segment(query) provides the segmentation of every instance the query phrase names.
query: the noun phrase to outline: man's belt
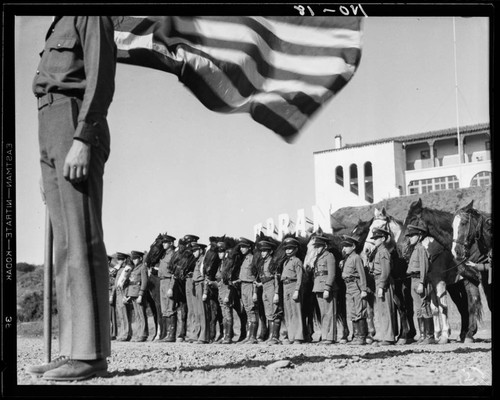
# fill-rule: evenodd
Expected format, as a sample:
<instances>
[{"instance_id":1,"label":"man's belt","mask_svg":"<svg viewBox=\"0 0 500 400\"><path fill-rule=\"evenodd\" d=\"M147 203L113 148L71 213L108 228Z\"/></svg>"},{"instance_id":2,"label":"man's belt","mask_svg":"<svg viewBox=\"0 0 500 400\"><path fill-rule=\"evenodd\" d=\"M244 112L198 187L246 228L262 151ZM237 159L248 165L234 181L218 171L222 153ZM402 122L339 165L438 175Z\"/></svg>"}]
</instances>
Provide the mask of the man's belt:
<instances>
[{"instance_id":1,"label":"man's belt","mask_svg":"<svg viewBox=\"0 0 500 400\"><path fill-rule=\"evenodd\" d=\"M164 276L160 277L160 280L169 279L171 279L171 276Z\"/></svg>"},{"instance_id":2,"label":"man's belt","mask_svg":"<svg viewBox=\"0 0 500 400\"><path fill-rule=\"evenodd\" d=\"M314 273L314 277L322 276L327 275L328 275L328 271L322 270L324 271L315 271Z\"/></svg>"},{"instance_id":3,"label":"man's belt","mask_svg":"<svg viewBox=\"0 0 500 400\"><path fill-rule=\"evenodd\" d=\"M294 283L298 280L294 279L290 279L286 278L282 281L283 283L283 284L287 285L293 283Z\"/></svg>"},{"instance_id":4,"label":"man's belt","mask_svg":"<svg viewBox=\"0 0 500 400\"><path fill-rule=\"evenodd\" d=\"M129 281L129 285L141 285L141 281Z\"/></svg>"},{"instance_id":5,"label":"man's belt","mask_svg":"<svg viewBox=\"0 0 500 400\"><path fill-rule=\"evenodd\" d=\"M187 274L186 275L187 278L192 278L193 277L193 273L192 272Z\"/></svg>"},{"instance_id":6,"label":"man's belt","mask_svg":"<svg viewBox=\"0 0 500 400\"><path fill-rule=\"evenodd\" d=\"M348 283L356 281L359 278L354 276L350 276L348 277L343 278L346 283Z\"/></svg>"},{"instance_id":7,"label":"man's belt","mask_svg":"<svg viewBox=\"0 0 500 400\"><path fill-rule=\"evenodd\" d=\"M37 97L38 103L38 110L39 110L47 105L52 104L54 101L65 98L74 97L81 98L72 94L49 93L44 95Z\"/></svg>"},{"instance_id":8,"label":"man's belt","mask_svg":"<svg viewBox=\"0 0 500 400\"><path fill-rule=\"evenodd\" d=\"M420 272L410 272L408 275L409 277L414 278L420 279Z\"/></svg>"},{"instance_id":9,"label":"man's belt","mask_svg":"<svg viewBox=\"0 0 500 400\"><path fill-rule=\"evenodd\" d=\"M265 277L260 277L261 283L263 283L263 284L268 282L272 280L274 280L274 276L268 277L263 276Z\"/></svg>"}]
</instances>

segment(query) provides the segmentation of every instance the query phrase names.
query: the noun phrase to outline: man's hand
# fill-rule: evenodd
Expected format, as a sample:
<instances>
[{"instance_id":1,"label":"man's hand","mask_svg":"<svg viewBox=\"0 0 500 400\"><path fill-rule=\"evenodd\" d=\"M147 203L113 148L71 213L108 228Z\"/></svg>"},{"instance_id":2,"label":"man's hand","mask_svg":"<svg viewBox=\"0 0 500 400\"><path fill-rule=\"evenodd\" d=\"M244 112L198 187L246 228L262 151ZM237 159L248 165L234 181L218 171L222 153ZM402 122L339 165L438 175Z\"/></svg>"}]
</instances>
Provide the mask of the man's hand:
<instances>
[{"instance_id":1,"label":"man's hand","mask_svg":"<svg viewBox=\"0 0 500 400\"><path fill-rule=\"evenodd\" d=\"M361 297L362 299L367 297L367 292L363 290L361 292Z\"/></svg>"},{"instance_id":2,"label":"man's hand","mask_svg":"<svg viewBox=\"0 0 500 400\"><path fill-rule=\"evenodd\" d=\"M78 140L73 140L73 144L68 153L64 162L63 173L64 178L72 183L77 183L85 181L88 177L91 149L91 145Z\"/></svg>"},{"instance_id":3,"label":"man's hand","mask_svg":"<svg viewBox=\"0 0 500 400\"><path fill-rule=\"evenodd\" d=\"M294 301L298 301L299 299L299 291L297 290L295 290L292 296L292 298Z\"/></svg>"},{"instance_id":4,"label":"man's hand","mask_svg":"<svg viewBox=\"0 0 500 400\"><path fill-rule=\"evenodd\" d=\"M138 295L137 302L138 304L142 304L142 301L143 299L141 295L139 297Z\"/></svg>"},{"instance_id":5,"label":"man's hand","mask_svg":"<svg viewBox=\"0 0 500 400\"><path fill-rule=\"evenodd\" d=\"M380 298L384 298L384 292L383 288L379 288L377 292L377 297Z\"/></svg>"},{"instance_id":6,"label":"man's hand","mask_svg":"<svg viewBox=\"0 0 500 400\"><path fill-rule=\"evenodd\" d=\"M324 290L323 294L322 298L323 296L323 299L328 299L330 294L331 293L327 290Z\"/></svg>"},{"instance_id":7,"label":"man's hand","mask_svg":"<svg viewBox=\"0 0 500 400\"><path fill-rule=\"evenodd\" d=\"M276 293L273 298L273 303L275 304L279 304L279 295Z\"/></svg>"}]
</instances>

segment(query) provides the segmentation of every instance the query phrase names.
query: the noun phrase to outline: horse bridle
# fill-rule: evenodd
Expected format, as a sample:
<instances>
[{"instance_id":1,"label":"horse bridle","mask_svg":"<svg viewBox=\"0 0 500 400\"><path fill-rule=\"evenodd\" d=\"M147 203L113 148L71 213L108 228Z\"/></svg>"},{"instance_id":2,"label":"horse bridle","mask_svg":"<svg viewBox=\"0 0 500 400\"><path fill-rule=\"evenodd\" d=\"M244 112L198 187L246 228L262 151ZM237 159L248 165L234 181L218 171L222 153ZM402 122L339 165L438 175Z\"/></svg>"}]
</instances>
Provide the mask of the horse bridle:
<instances>
[{"instance_id":1,"label":"horse bridle","mask_svg":"<svg viewBox=\"0 0 500 400\"><path fill-rule=\"evenodd\" d=\"M459 214L465 214L468 218L468 223L467 234L463 242L456 239L452 239L454 243L461 245L466 249L466 252L468 252L475 241L478 244L479 250L481 254L485 254L488 250L485 242L484 233L484 228L485 218L479 213L477 213L479 220L474 231L472 231L472 219L473 217L472 212L462 212Z\"/></svg>"}]
</instances>

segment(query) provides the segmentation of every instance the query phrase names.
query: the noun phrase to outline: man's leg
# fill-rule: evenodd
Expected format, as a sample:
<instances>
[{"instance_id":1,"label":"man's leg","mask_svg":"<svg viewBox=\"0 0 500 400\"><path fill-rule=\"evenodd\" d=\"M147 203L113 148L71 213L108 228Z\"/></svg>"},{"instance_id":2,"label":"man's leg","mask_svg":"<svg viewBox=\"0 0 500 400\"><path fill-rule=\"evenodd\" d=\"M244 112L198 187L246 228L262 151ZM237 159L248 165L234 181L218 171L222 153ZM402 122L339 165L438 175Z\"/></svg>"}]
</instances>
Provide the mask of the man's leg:
<instances>
[{"instance_id":1,"label":"man's leg","mask_svg":"<svg viewBox=\"0 0 500 400\"><path fill-rule=\"evenodd\" d=\"M107 255L103 240L102 223L101 219L104 164L109 153L109 133L106 126L101 145L92 147L88 179L83 182L73 185L64 178L63 169L65 158L73 142L73 135L76 126L77 102L68 98L49 105L40 111L40 144L44 190L54 232L55 261L54 265L59 317L60 341L60 353L74 360L103 360L110 355L110 335L108 290L109 274L107 266Z\"/></svg>"}]
</instances>

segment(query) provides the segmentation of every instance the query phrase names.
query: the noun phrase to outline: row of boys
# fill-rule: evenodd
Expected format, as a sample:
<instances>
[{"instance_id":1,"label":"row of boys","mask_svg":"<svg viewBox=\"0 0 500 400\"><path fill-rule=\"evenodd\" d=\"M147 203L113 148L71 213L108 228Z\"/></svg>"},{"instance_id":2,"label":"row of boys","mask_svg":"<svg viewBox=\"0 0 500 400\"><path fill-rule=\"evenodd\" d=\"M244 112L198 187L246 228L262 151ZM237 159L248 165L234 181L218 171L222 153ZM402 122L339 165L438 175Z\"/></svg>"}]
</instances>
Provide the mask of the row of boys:
<instances>
[{"instance_id":1,"label":"row of boys","mask_svg":"<svg viewBox=\"0 0 500 400\"><path fill-rule=\"evenodd\" d=\"M252 265L254 242L241 237L238 245L243 257L237 280L222 279L221 266L213 277L207 276L203 264L206 245L199 243L196 235L184 235L176 249L174 245L176 238L166 234L161 237L165 253L158 264L148 268L143 261L144 252L116 253L116 265L110 267L110 294L112 339L123 341L146 341L148 336L146 305L149 300L155 309L160 326L153 340L166 342L187 341L202 344L215 342L225 344L233 343L233 311L238 314L241 324L239 342L252 344L264 341L270 344L280 343L280 331L282 323L286 342L299 344L313 340L306 327L304 301L307 296L315 296L320 312L321 344L337 343L337 299L335 258L327 249L328 238L322 235L315 235L314 243L317 253L308 273L302 262L296 255L299 244L295 238L286 238L283 243L287 257L280 275L270 269L275 243L260 240L256 245L262 260L257 269ZM366 274L361 258L355 251L358 241L355 237L344 236L342 243L343 259L340 264L343 279L346 285L346 305L353 328L352 344L366 344L367 338L376 345L395 344L396 319L392 289L391 258L385 244L391 233L383 229L375 229L371 239L375 241L376 249L370 258L369 270L375 282L375 294L373 304L374 338L368 336L368 305L367 300L368 292ZM412 295L420 330L419 343L433 343L433 326L424 282L428 269L428 261L423 246L418 244L424 236L424 229L411 225L407 234L414 246L408 271L412 278ZM196 260L194 269L185 276L185 280L179 279L172 267L179 255L186 250L190 251ZM218 242L217 252L221 261L228 255L225 242ZM311 293L304 293L306 279L313 279ZM132 333L132 309L136 324L136 333ZM219 334L216 338L216 323L219 322ZM261 325L258 339L259 320Z\"/></svg>"}]
</instances>

